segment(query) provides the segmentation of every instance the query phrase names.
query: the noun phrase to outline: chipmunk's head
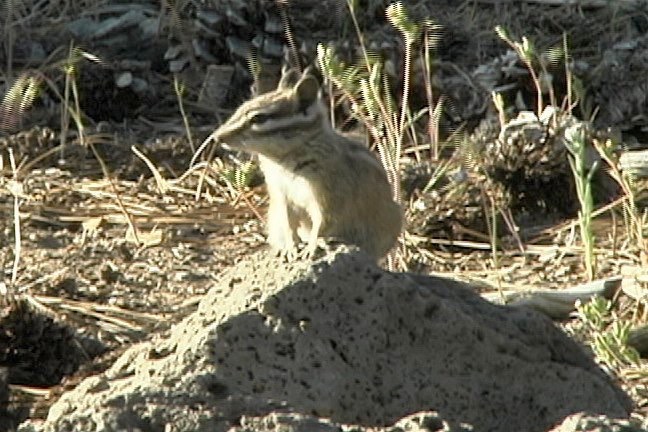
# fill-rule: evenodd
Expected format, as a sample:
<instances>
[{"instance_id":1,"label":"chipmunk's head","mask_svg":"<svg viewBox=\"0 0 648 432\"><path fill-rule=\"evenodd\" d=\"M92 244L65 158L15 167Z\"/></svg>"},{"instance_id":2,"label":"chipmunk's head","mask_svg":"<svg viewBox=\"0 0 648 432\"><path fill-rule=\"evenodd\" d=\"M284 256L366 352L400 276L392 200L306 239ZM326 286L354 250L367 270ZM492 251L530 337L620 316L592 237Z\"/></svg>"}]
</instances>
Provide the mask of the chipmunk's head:
<instances>
[{"instance_id":1,"label":"chipmunk's head","mask_svg":"<svg viewBox=\"0 0 648 432\"><path fill-rule=\"evenodd\" d=\"M294 72L286 72L283 76L276 90L258 96L244 103L233 113L231 117L214 132L214 139L232 149L237 149L270 157L280 157L290 151L293 146L303 143L304 137L326 126L327 118L320 100L319 85L316 79L307 72L301 75Z\"/></svg>"}]
</instances>

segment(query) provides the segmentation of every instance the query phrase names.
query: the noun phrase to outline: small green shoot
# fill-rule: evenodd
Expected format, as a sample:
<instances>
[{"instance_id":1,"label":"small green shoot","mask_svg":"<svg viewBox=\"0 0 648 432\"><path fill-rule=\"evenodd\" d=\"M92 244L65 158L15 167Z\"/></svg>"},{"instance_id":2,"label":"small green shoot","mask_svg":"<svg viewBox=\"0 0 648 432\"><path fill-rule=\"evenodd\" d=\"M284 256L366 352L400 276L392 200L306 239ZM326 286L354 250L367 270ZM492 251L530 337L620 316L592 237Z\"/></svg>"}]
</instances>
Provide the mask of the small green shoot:
<instances>
[{"instance_id":1,"label":"small green shoot","mask_svg":"<svg viewBox=\"0 0 648 432\"><path fill-rule=\"evenodd\" d=\"M624 212L627 230L631 239L638 247L644 259L648 258L648 238L646 238L646 210L642 211L637 201L637 193L634 176L632 172L621 171L619 157L616 152L620 144L611 139L604 140L604 142L594 139L593 144L598 153L608 166L607 172L618 184L621 188L625 196L623 203Z\"/></svg>"},{"instance_id":2,"label":"small green shoot","mask_svg":"<svg viewBox=\"0 0 648 432\"><path fill-rule=\"evenodd\" d=\"M251 159L228 168L224 168L220 174L220 178L225 184L230 194L233 198L238 196L244 190L249 187L257 171L257 166Z\"/></svg>"},{"instance_id":3,"label":"small green shoot","mask_svg":"<svg viewBox=\"0 0 648 432\"><path fill-rule=\"evenodd\" d=\"M627 344L631 326L630 322L618 319L613 310L612 301L599 297L595 297L589 302L576 305L576 313L585 328L592 336L588 338L598 361L615 370L624 367L638 364L640 357L638 352Z\"/></svg>"},{"instance_id":4,"label":"small green shoot","mask_svg":"<svg viewBox=\"0 0 648 432\"><path fill-rule=\"evenodd\" d=\"M595 237L593 233L592 224L594 206L594 202L592 192L592 179L599 166L599 160L589 165L587 156L588 150L588 142L586 139L586 132L582 123L580 123L568 128L565 132L565 144L570 153L568 158L574 177L578 199L580 204L579 219L580 232L584 248L584 259L587 275L589 280L593 280L596 273L596 257L594 253Z\"/></svg>"}]
</instances>

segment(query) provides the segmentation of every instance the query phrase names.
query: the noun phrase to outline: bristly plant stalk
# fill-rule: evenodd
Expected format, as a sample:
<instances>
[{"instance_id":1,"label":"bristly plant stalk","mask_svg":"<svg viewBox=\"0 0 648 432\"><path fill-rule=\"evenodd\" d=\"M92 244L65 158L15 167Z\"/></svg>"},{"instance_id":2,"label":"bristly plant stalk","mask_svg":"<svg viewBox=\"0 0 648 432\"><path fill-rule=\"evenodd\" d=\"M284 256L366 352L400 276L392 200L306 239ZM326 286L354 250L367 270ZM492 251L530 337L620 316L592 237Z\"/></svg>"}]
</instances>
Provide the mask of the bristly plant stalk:
<instances>
[{"instance_id":1,"label":"bristly plant stalk","mask_svg":"<svg viewBox=\"0 0 648 432\"><path fill-rule=\"evenodd\" d=\"M3 32L4 40L4 45L6 56L6 67L5 72L8 79L11 79L13 74L13 63L14 45L16 37L15 28L12 24L12 20L14 19L14 4L15 0L4 0L4 7L0 8L5 15Z\"/></svg>"},{"instance_id":2,"label":"bristly plant stalk","mask_svg":"<svg viewBox=\"0 0 648 432\"><path fill-rule=\"evenodd\" d=\"M392 25L398 29L402 34L405 41L405 51L403 81L403 91L401 99L401 104L400 119L397 132L395 139L395 147L393 150L395 175L394 196L397 202L401 201L400 192L400 176L399 161L402 150L402 145L405 132L405 127L408 109L411 71L412 49L417 40L420 37L421 29L418 25L412 22L407 15L402 3L398 2L389 5L386 11L387 16Z\"/></svg>"},{"instance_id":3,"label":"bristly plant stalk","mask_svg":"<svg viewBox=\"0 0 648 432\"><path fill-rule=\"evenodd\" d=\"M0 129L10 131L19 126L25 114L32 106L39 93L41 81L37 76L32 76L27 73L22 73L7 90L0 104Z\"/></svg>"},{"instance_id":4,"label":"bristly plant stalk","mask_svg":"<svg viewBox=\"0 0 648 432\"><path fill-rule=\"evenodd\" d=\"M563 44L564 62L564 66L566 82L566 92L567 112L572 113L573 106L573 91L572 87L573 83L573 78L570 66L571 60L568 48L568 42L566 33L563 33Z\"/></svg>"},{"instance_id":5,"label":"bristly plant stalk","mask_svg":"<svg viewBox=\"0 0 648 432\"><path fill-rule=\"evenodd\" d=\"M364 37L358 23L357 18L355 12L357 0L347 0L347 4L354 27L361 49L364 59L365 64L368 68L372 63L369 58L368 51L364 42Z\"/></svg>"},{"instance_id":6,"label":"bristly plant stalk","mask_svg":"<svg viewBox=\"0 0 648 432\"><path fill-rule=\"evenodd\" d=\"M430 19L417 24L411 20L401 2L393 3L386 8L386 15L391 24L402 34L405 50L404 54L403 89L398 102L393 94L389 77L385 72L382 59L368 51L365 41L356 16L356 0L346 0L350 16L358 38L363 60L357 65L346 65L338 59L331 47L320 44L317 49L319 65L327 81L335 86L350 105L353 115L364 124L376 145L380 159L387 173L395 201L401 202L400 177L400 162L403 150L405 135L412 129L415 122L427 112L437 125L441 110L441 102L437 103L433 110L430 106L413 114L410 110L409 101L413 57L415 48L421 39L423 29L435 30L436 26ZM424 49L429 50L435 42L430 38ZM432 153L438 156L438 146L436 144ZM429 96L430 105L432 100Z\"/></svg>"},{"instance_id":7,"label":"bristly plant stalk","mask_svg":"<svg viewBox=\"0 0 648 432\"><path fill-rule=\"evenodd\" d=\"M430 141L430 150L431 160L438 161L440 153L439 144L440 140L439 133L439 123L444 101L443 95L441 96L435 106L431 80L432 68L432 64L431 53L434 42L432 34L435 30L435 26L431 21L423 24L423 55L421 60L421 64L424 72L423 75L428 106L428 137Z\"/></svg>"},{"instance_id":8,"label":"bristly plant stalk","mask_svg":"<svg viewBox=\"0 0 648 432\"><path fill-rule=\"evenodd\" d=\"M399 110L391 91L389 79L385 73L381 59L376 55L370 54L356 16L356 0L347 0L348 10L356 32L363 58L363 64L348 66L341 62L334 53L332 48L319 44L317 50L319 63L324 76L339 89L350 104L352 112L366 127L377 147L381 162L386 172L392 188L392 194L395 201L401 203L400 162L405 134L419 115L413 115L408 111L410 79L413 49L421 34L421 26L411 21L401 3L397 2L387 7L386 14L389 21L403 36L405 43L403 82L403 92L401 96ZM393 264L392 255L389 266Z\"/></svg>"},{"instance_id":9,"label":"bristly plant stalk","mask_svg":"<svg viewBox=\"0 0 648 432\"><path fill-rule=\"evenodd\" d=\"M402 141L399 117L395 115L387 81L383 75L382 66L378 60L371 57L364 41L364 37L357 21L355 0L347 0L347 4L360 46L364 62L364 73L354 67L348 67L339 61L330 48L318 45L318 60L326 77L342 90L350 101L355 114L360 117L369 130L378 146L381 161L387 173L392 186L394 199L400 202L399 160L400 156L399 145Z\"/></svg>"},{"instance_id":10,"label":"bristly plant stalk","mask_svg":"<svg viewBox=\"0 0 648 432\"><path fill-rule=\"evenodd\" d=\"M513 41L508 35L507 31L502 26L496 26L495 29L496 34L512 48L528 69L535 87L536 87L537 99L536 115L539 117L542 113L544 109L543 92L543 87L540 78L535 70L533 66L533 60L536 55L536 51L535 47L531 41L525 37L523 37L521 42Z\"/></svg>"}]
</instances>

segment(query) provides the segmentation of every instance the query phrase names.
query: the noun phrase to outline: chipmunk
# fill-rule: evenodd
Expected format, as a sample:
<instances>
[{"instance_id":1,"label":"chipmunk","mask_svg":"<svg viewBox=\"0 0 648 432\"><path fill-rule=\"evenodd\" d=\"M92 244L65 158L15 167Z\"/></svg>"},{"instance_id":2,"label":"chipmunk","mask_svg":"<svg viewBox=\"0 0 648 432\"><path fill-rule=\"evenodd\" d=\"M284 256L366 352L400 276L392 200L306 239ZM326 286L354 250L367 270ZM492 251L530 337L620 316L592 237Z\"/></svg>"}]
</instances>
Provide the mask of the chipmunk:
<instances>
[{"instance_id":1,"label":"chipmunk","mask_svg":"<svg viewBox=\"0 0 648 432\"><path fill-rule=\"evenodd\" d=\"M298 256L297 245L300 240L306 243L305 255L311 258L318 245L318 239L331 239L358 246L376 259L385 256L394 245L402 227L402 209L392 198L391 189L386 173L381 164L366 147L343 136L333 129L321 100L319 82L307 72L300 76L290 72L284 74L276 90L258 96L242 104L229 119L213 133L213 138L227 148L239 150L258 155L269 193L269 207L267 220L268 242L273 249L288 259Z\"/></svg>"}]
</instances>

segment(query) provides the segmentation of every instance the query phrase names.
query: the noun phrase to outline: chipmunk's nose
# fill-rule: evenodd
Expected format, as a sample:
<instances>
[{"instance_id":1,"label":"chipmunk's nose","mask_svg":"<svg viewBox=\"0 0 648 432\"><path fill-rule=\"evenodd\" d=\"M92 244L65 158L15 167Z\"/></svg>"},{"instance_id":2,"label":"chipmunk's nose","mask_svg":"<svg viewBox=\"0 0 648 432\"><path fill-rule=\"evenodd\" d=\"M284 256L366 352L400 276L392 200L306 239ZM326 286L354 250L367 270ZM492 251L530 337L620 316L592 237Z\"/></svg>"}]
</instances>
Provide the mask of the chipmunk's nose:
<instances>
[{"instance_id":1,"label":"chipmunk's nose","mask_svg":"<svg viewBox=\"0 0 648 432\"><path fill-rule=\"evenodd\" d=\"M212 133L211 138L213 140L214 144L219 145L226 150L230 150L231 151L236 150L235 142L232 144L228 139L228 134L224 130L219 129Z\"/></svg>"},{"instance_id":2,"label":"chipmunk's nose","mask_svg":"<svg viewBox=\"0 0 648 432\"><path fill-rule=\"evenodd\" d=\"M223 143L228 141L231 136L236 135L237 128L232 126L229 122L226 122L217 129L212 133L212 138L215 142L219 143Z\"/></svg>"},{"instance_id":3,"label":"chipmunk's nose","mask_svg":"<svg viewBox=\"0 0 648 432\"><path fill-rule=\"evenodd\" d=\"M220 128L211 133L211 138L212 140L217 143L223 141L223 137L224 135L222 131L220 130L223 128Z\"/></svg>"}]
</instances>

